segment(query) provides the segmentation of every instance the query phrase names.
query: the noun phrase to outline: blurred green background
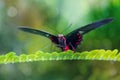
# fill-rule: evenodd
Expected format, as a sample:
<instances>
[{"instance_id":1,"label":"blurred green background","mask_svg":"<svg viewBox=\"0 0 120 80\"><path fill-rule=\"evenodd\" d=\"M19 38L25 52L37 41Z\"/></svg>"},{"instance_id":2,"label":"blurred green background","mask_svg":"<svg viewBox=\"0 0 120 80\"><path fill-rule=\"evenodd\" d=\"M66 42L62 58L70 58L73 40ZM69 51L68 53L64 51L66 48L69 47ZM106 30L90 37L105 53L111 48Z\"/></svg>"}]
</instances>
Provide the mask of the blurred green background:
<instances>
[{"instance_id":1,"label":"blurred green background","mask_svg":"<svg viewBox=\"0 0 120 80\"><path fill-rule=\"evenodd\" d=\"M111 17L115 18L113 22L91 32L85 35L84 34L84 39L82 43L77 49L77 51L89 51L95 49L109 49L111 50L116 49L120 50L120 36L119 38L120 30L120 0L0 0L0 55L4 54L8 52L13 51L17 53L19 55L22 53L31 54L39 50L41 50L47 52L60 51L60 49L55 46L50 40L44 37L28 33L23 32L18 30L19 25L20 26L26 26L37 29L41 30L46 31L55 35L59 33L66 34L80 27L93 22L106 18ZM38 62L26 63L8 64L4 65L0 65L0 80L120 80L120 64L119 62L103 61L40 61ZM71 24L72 24L72 26L68 28L67 27Z\"/></svg>"}]
</instances>

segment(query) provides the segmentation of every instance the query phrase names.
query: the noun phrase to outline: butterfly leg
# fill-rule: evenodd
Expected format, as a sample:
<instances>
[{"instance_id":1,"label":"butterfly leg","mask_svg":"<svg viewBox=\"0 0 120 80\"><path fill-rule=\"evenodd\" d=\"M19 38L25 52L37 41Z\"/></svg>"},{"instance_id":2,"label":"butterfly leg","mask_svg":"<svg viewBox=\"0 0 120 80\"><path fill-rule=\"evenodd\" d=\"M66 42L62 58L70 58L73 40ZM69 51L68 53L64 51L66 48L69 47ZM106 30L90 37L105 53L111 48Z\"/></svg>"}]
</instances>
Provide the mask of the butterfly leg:
<instances>
[{"instance_id":1,"label":"butterfly leg","mask_svg":"<svg viewBox=\"0 0 120 80\"><path fill-rule=\"evenodd\" d=\"M69 43L71 50L75 51L75 49L73 45L72 45L70 41Z\"/></svg>"}]
</instances>

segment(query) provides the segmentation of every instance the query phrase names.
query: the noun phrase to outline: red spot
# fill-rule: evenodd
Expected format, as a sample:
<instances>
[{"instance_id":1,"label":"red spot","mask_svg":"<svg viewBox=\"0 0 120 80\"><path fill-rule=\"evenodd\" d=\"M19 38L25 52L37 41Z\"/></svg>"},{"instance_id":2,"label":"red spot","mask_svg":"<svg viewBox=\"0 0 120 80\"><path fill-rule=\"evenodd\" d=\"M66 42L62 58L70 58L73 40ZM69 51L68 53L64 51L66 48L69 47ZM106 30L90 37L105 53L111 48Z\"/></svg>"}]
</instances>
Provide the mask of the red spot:
<instances>
[{"instance_id":1,"label":"red spot","mask_svg":"<svg viewBox=\"0 0 120 80\"><path fill-rule=\"evenodd\" d=\"M77 46L80 42L76 42Z\"/></svg>"},{"instance_id":2,"label":"red spot","mask_svg":"<svg viewBox=\"0 0 120 80\"><path fill-rule=\"evenodd\" d=\"M69 46L65 46L67 47L63 48L63 52L64 51L70 50Z\"/></svg>"},{"instance_id":3,"label":"red spot","mask_svg":"<svg viewBox=\"0 0 120 80\"><path fill-rule=\"evenodd\" d=\"M52 36L51 35L50 39L53 40Z\"/></svg>"}]
</instances>

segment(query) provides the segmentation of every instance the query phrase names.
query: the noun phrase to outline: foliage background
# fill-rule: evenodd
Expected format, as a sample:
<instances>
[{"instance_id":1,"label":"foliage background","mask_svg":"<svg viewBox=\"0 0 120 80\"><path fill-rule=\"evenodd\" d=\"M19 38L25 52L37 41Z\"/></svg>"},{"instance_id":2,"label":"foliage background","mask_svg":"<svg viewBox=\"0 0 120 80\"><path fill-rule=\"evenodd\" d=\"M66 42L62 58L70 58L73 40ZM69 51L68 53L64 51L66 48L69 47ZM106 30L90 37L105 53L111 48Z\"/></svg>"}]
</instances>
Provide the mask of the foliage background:
<instances>
[{"instance_id":1,"label":"foliage background","mask_svg":"<svg viewBox=\"0 0 120 80\"><path fill-rule=\"evenodd\" d=\"M112 49L110 50L116 49L120 50L120 36L119 38L120 30L119 24L120 20L120 1L118 0L80 0L42 0L0 0L0 51L1 55L6 53L12 51L16 52L18 55L22 53L31 54L39 50L46 51L44 52L60 51L56 46L51 43L50 40L43 37L23 32L18 30L18 26L28 26L32 28L43 30L51 33L56 35L59 33L67 34L75 29L85 25L94 21L110 17L114 17L115 18L114 22L111 23L93 31L85 35L84 36L84 40L80 46L78 47L77 51L83 51L95 49ZM26 63L8 64L4 65L0 65L0 79L3 80L49 80L102 80L119 80L120 78L120 68L119 70L120 65L119 62L96 61L95 61L40 61L42 62ZM71 23L73 25L72 26L68 28L68 27Z\"/></svg>"}]
</instances>

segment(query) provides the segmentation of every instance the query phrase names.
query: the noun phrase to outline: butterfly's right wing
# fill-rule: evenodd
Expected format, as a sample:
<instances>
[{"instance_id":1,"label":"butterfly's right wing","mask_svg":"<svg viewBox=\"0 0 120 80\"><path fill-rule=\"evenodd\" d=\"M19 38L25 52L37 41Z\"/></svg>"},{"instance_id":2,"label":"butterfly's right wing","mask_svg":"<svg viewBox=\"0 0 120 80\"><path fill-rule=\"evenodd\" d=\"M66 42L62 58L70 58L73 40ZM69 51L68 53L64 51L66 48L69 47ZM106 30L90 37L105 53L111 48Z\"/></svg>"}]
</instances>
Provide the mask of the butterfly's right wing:
<instances>
[{"instance_id":1,"label":"butterfly's right wing","mask_svg":"<svg viewBox=\"0 0 120 80\"><path fill-rule=\"evenodd\" d=\"M83 35L84 34L85 34L97 28L101 27L101 26L111 22L112 20L113 22L113 18L105 18L107 19L100 20L92 23L79 28L73 31L66 36L72 35L70 34L73 33L73 34L78 32Z\"/></svg>"},{"instance_id":2,"label":"butterfly's right wing","mask_svg":"<svg viewBox=\"0 0 120 80\"><path fill-rule=\"evenodd\" d=\"M91 31L99 27L101 27L101 26L106 24L112 21L114 19L112 18L108 18L106 19L105 19L92 23L85 26L79 28L73 31L66 35L67 42L71 43L71 47L72 45L74 49L75 48L78 46L78 43L79 45L82 40L82 35L86 34L86 33Z\"/></svg>"},{"instance_id":3,"label":"butterfly's right wing","mask_svg":"<svg viewBox=\"0 0 120 80\"><path fill-rule=\"evenodd\" d=\"M20 30L31 33L43 36L48 38L53 42L56 44L58 44L58 40L57 37L49 33L42 31L34 29L23 27L19 27Z\"/></svg>"}]
</instances>

